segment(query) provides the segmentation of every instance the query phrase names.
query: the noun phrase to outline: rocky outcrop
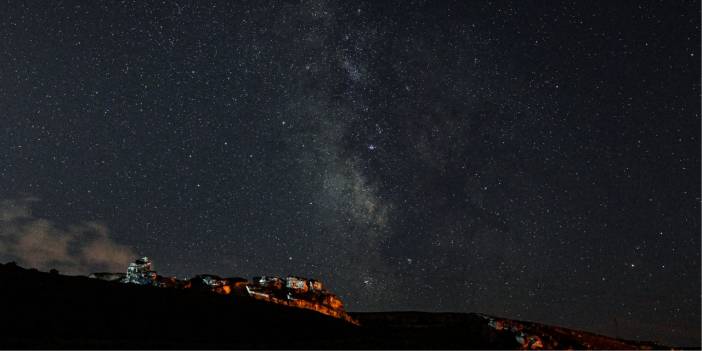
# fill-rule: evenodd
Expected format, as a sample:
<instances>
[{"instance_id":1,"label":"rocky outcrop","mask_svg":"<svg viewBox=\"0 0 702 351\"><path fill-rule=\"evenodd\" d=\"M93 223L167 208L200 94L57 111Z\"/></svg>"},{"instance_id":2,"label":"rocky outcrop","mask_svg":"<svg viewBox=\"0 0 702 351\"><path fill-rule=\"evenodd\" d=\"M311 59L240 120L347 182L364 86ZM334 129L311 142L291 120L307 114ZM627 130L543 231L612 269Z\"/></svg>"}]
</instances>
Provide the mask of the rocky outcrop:
<instances>
[{"instance_id":1,"label":"rocky outcrop","mask_svg":"<svg viewBox=\"0 0 702 351\"><path fill-rule=\"evenodd\" d=\"M248 296L245 287L248 283L247 279L236 277L228 278L224 278L214 275L197 275L187 281L185 288L189 288L203 290L208 290L219 294L239 296Z\"/></svg>"},{"instance_id":2,"label":"rocky outcrop","mask_svg":"<svg viewBox=\"0 0 702 351\"><path fill-rule=\"evenodd\" d=\"M247 292L252 298L256 299L289 306L313 310L333 317L343 319L358 326L358 322L344 311L343 302L335 295L324 289L321 282L314 280L291 276L286 278L272 277L255 277L251 284L246 285Z\"/></svg>"},{"instance_id":3,"label":"rocky outcrop","mask_svg":"<svg viewBox=\"0 0 702 351\"><path fill-rule=\"evenodd\" d=\"M326 290L321 282L316 280L293 276L283 278L268 276L254 277L251 282L241 277L223 278L216 275L204 274L198 275L186 280L180 280L173 277L164 277L157 274L153 269L151 260L147 257L142 257L129 265L126 273L92 273L90 278L123 283L153 286L164 288L189 289L204 290L220 294L254 299L287 306L312 310L330 316L341 319L358 326L358 321L351 317L344 309L343 303L339 297Z\"/></svg>"},{"instance_id":4,"label":"rocky outcrop","mask_svg":"<svg viewBox=\"0 0 702 351\"><path fill-rule=\"evenodd\" d=\"M152 270L152 264L151 260L147 257L143 257L128 265L126 276L122 282L143 285L158 285L158 281L156 272Z\"/></svg>"},{"instance_id":5,"label":"rocky outcrop","mask_svg":"<svg viewBox=\"0 0 702 351\"><path fill-rule=\"evenodd\" d=\"M550 349L661 349L660 345L653 343L617 339L583 331L546 325L534 322L520 321L496 317L482 314L477 314L486 321L489 328L499 335L513 338L521 349L527 350Z\"/></svg>"}]
</instances>

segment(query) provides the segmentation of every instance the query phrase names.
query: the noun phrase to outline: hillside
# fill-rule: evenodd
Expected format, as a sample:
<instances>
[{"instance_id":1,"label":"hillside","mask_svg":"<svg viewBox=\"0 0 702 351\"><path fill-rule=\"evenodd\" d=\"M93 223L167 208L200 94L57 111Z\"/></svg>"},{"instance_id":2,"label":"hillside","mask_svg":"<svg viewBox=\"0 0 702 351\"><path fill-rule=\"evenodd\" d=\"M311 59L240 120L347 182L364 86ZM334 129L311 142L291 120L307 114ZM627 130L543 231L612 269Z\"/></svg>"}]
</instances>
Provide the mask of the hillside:
<instances>
[{"instance_id":1,"label":"hillside","mask_svg":"<svg viewBox=\"0 0 702 351\"><path fill-rule=\"evenodd\" d=\"M236 348L387 348L506 349L553 347L562 348L661 348L652 344L630 342L566 329L475 314L402 312L356 313L350 314L360 322L359 326L309 310L283 306L240 296L224 295L203 291L160 288L102 281L85 277L67 276L24 269L11 264L0 264L0 308L3 312L0 322L0 348L180 348L205 349ZM531 335L539 337L539 342L527 340Z\"/></svg>"}]
</instances>

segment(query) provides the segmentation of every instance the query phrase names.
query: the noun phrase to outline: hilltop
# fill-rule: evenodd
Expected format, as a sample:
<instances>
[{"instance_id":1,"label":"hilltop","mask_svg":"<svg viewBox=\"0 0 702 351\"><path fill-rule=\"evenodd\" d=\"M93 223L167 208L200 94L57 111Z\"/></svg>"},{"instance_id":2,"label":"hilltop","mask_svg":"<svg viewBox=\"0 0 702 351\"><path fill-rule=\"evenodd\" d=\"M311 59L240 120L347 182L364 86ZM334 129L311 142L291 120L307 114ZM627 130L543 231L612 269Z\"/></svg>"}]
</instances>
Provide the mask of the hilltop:
<instances>
[{"instance_id":1,"label":"hilltop","mask_svg":"<svg viewBox=\"0 0 702 351\"><path fill-rule=\"evenodd\" d=\"M321 348L417 348L472 349L567 348L646 349L667 347L653 344L621 340L574 330L477 314L402 312L349 313L359 325L305 308L296 308L240 295L224 294L198 289L172 289L63 275L22 268L12 264L0 264L0 309L4 312L0 322L0 348L189 348L193 349L252 348L316 349Z\"/></svg>"}]
</instances>

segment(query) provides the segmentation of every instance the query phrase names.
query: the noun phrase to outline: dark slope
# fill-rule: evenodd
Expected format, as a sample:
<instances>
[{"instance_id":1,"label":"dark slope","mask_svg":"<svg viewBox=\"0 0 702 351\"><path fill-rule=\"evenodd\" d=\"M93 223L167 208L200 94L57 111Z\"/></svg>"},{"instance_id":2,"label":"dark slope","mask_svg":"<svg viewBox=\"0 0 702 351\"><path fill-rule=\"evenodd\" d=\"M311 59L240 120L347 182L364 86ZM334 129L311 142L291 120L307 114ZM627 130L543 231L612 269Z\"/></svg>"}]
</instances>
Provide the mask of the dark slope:
<instances>
[{"instance_id":1,"label":"dark slope","mask_svg":"<svg viewBox=\"0 0 702 351\"><path fill-rule=\"evenodd\" d=\"M239 299L202 291L168 289L107 282L81 277L62 276L4 265L0 267L0 348L243 348L307 348L312 345L322 347L340 347L339 340L345 339L357 328L347 323L307 310L290 308L248 299Z\"/></svg>"},{"instance_id":2,"label":"dark slope","mask_svg":"<svg viewBox=\"0 0 702 351\"><path fill-rule=\"evenodd\" d=\"M366 342L371 340L383 342L383 335L387 335L393 348L433 348L456 349L474 348L513 349L670 349L670 347L651 343L617 339L588 332L524 321L519 321L472 313L436 313L414 312L381 312L377 313L351 313L353 317L360 321L364 327ZM531 337L540 342L529 343ZM523 342L518 341L521 336Z\"/></svg>"},{"instance_id":3,"label":"dark slope","mask_svg":"<svg viewBox=\"0 0 702 351\"><path fill-rule=\"evenodd\" d=\"M281 306L254 300L199 291L158 288L101 281L84 277L73 277L22 269L15 265L0 265L0 348L147 348L208 349L229 348L300 348L443 349L512 349L521 347L510 328L499 330L489 324L489 317L476 314L400 312L352 314L364 325L359 327L312 311ZM585 348L650 348L656 345L629 342L540 324L502 320L506 323L527 323L526 331L538 333L547 344L555 340L560 347Z\"/></svg>"},{"instance_id":4,"label":"dark slope","mask_svg":"<svg viewBox=\"0 0 702 351\"><path fill-rule=\"evenodd\" d=\"M350 313L353 317L360 321L364 329L364 338L358 341L358 348L370 348L379 347L397 349L517 349L521 348L512 335L501 333L496 333L478 314L456 313L395 312L379 312L377 313Z\"/></svg>"}]
</instances>

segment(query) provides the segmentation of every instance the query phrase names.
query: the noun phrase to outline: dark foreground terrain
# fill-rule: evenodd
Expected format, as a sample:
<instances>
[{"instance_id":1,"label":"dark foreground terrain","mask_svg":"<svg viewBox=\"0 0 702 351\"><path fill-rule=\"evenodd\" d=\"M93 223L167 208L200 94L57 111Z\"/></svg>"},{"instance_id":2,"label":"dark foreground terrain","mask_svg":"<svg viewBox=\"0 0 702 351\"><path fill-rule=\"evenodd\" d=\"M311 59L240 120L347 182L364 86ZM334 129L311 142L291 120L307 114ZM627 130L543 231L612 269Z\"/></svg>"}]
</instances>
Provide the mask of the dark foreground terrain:
<instances>
[{"instance_id":1,"label":"dark foreground terrain","mask_svg":"<svg viewBox=\"0 0 702 351\"><path fill-rule=\"evenodd\" d=\"M607 349L668 348L660 345L620 340L573 330L476 314L403 312L359 313L351 314L362 323L360 327L312 311L281 306L246 298L220 295L203 291L169 289L108 282L82 277L66 276L24 269L11 264L0 265L0 348L77 348L140 349L161 348L194 349L243 348L311 349L330 348L403 349L446 349L601 348Z\"/></svg>"}]
</instances>

